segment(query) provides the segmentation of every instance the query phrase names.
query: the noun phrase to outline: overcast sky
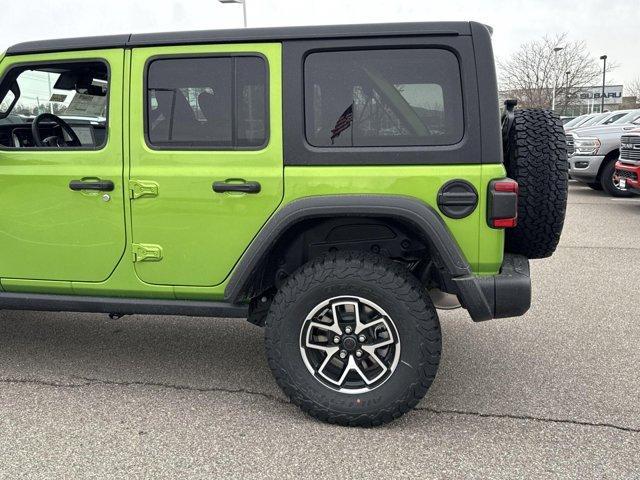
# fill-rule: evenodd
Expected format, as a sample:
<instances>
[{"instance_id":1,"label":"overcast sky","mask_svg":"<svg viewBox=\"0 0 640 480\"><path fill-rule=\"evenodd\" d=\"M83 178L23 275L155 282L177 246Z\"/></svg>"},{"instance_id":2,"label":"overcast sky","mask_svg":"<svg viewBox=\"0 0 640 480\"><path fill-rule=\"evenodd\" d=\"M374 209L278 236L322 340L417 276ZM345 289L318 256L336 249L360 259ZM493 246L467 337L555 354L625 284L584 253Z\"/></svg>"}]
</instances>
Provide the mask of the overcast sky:
<instances>
[{"instance_id":1,"label":"overcast sky","mask_svg":"<svg viewBox=\"0 0 640 480\"><path fill-rule=\"evenodd\" d=\"M475 20L494 26L494 49L498 57L508 56L522 42L558 32L567 32L572 40L585 40L592 54L598 57L604 53L620 67L610 75L612 82L623 83L640 76L640 0L366 0L247 0L249 27L325 24L448 20ZM23 2L7 2L0 31L0 50L21 41L61 37L156 31L233 28L242 26L242 5L221 4L216 0L30 0Z\"/></svg>"}]
</instances>

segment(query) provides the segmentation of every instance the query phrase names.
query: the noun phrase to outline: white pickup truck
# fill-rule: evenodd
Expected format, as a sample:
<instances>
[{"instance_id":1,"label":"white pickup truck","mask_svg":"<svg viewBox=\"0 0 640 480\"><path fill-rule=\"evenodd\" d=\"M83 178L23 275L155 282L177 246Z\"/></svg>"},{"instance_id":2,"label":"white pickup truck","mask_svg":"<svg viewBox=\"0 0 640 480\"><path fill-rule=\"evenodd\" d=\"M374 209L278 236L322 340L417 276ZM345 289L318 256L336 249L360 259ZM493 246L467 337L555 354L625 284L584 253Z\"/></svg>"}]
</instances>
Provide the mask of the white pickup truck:
<instances>
[{"instance_id":1,"label":"white pickup truck","mask_svg":"<svg viewBox=\"0 0 640 480\"><path fill-rule=\"evenodd\" d=\"M633 110L611 124L578 128L567 133L567 145L569 158L571 178L587 184L592 188L605 191L613 196L628 196L629 192L620 188L617 180L614 176L615 170L615 164L619 156L620 148L620 137L626 132L636 128L640 125L640 110Z\"/></svg>"}]
</instances>

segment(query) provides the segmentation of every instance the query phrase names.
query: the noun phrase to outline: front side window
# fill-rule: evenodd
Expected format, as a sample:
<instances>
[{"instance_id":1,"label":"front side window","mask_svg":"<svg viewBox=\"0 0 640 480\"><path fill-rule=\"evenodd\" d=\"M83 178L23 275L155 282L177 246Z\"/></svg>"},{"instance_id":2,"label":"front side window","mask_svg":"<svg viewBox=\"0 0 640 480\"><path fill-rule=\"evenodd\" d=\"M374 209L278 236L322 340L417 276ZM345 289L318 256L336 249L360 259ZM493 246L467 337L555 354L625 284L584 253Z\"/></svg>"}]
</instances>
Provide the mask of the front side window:
<instances>
[{"instance_id":1,"label":"front side window","mask_svg":"<svg viewBox=\"0 0 640 480\"><path fill-rule=\"evenodd\" d=\"M147 86L147 113L146 128L148 140L152 146L177 148L186 147L224 149L261 147L267 141L267 79L266 64L263 58L251 56L222 57L170 58L153 60L148 67Z\"/></svg>"},{"instance_id":2,"label":"front side window","mask_svg":"<svg viewBox=\"0 0 640 480\"><path fill-rule=\"evenodd\" d=\"M305 61L305 119L307 140L312 146L325 147L432 146L455 144L462 139L464 129L460 71L457 58L453 53L440 49L390 49L386 50L320 52L310 54Z\"/></svg>"},{"instance_id":3,"label":"front side window","mask_svg":"<svg viewBox=\"0 0 640 480\"><path fill-rule=\"evenodd\" d=\"M100 148L106 143L107 129L108 88L109 84L108 71L106 64L94 61L44 64L17 67L9 71L0 85L0 145L6 148Z\"/></svg>"}]
</instances>

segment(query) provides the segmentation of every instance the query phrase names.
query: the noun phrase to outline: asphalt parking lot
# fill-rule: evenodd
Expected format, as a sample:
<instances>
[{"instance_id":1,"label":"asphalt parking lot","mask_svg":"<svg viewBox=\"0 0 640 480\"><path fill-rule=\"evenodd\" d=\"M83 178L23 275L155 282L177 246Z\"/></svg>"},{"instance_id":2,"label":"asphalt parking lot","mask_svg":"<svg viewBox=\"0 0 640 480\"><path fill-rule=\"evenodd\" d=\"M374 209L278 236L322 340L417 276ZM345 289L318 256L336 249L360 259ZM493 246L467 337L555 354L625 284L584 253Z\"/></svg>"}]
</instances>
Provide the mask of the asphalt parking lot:
<instances>
[{"instance_id":1,"label":"asphalt parking lot","mask_svg":"<svg viewBox=\"0 0 640 480\"><path fill-rule=\"evenodd\" d=\"M221 476L240 478L291 478L295 477L368 478L412 477L433 478L510 478L517 477L640 478L640 302L637 270L640 258L640 198L616 200L572 182L564 237L554 258L532 262L534 293L532 310L521 318L474 324L464 311L441 312L444 342L443 359L435 384L416 411L385 427L365 430L324 425L306 416L286 400L273 381L264 357L261 329L242 321L164 317L125 317L114 321L103 315L0 311L0 478L114 478L131 477L210 478Z\"/></svg>"}]
</instances>

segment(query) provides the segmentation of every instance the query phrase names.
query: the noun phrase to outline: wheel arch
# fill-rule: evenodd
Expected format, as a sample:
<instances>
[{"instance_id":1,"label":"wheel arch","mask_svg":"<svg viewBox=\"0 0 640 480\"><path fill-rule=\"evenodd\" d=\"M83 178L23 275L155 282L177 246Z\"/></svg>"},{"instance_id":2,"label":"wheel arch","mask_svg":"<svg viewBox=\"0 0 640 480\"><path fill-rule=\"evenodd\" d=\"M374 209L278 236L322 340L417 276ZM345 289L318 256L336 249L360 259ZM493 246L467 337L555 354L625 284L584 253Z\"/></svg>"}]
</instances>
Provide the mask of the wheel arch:
<instances>
[{"instance_id":1,"label":"wheel arch","mask_svg":"<svg viewBox=\"0 0 640 480\"><path fill-rule=\"evenodd\" d=\"M268 221L251 243L235 267L225 290L225 300L236 303L248 300L260 292L256 290L256 282L262 278L261 270L265 268L279 243L293 230L306 222L340 218L356 219L361 218L389 220L415 234L423 241L445 275L451 278L472 276L471 268L443 220L433 207L415 198L397 195L331 195L306 197L295 200L280 208Z\"/></svg>"},{"instance_id":2,"label":"wheel arch","mask_svg":"<svg viewBox=\"0 0 640 480\"><path fill-rule=\"evenodd\" d=\"M602 173L607 163L608 162L612 159L618 158L620 153L620 152L619 148L614 148L609 152L605 155L599 167L596 179L596 181L600 181L602 177Z\"/></svg>"}]
</instances>

